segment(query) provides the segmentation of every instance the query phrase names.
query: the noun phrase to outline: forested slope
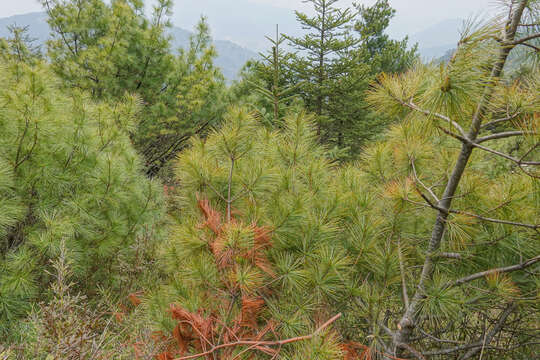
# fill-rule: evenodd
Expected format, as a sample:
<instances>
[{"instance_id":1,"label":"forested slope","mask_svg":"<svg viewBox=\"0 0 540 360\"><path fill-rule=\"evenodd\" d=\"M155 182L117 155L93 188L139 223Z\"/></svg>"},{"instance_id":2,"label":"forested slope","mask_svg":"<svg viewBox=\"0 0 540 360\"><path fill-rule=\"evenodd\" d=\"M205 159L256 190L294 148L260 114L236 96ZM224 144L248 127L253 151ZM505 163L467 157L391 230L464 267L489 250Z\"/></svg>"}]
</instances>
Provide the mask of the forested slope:
<instances>
[{"instance_id":1,"label":"forested slope","mask_svg":"<svg viewBox=\"0 0 540 360\"><path fill-rule=\"evenodd\" d=\"M533 359L538 354L540 310L540 72L538 68L540 2L533 0L515 0L500 7L500 16L467 26L457 49L446 62L422 63L407 39L393 40L385 32L395 13L387 0L346 8L337 0L311 0L312 13L294 13L306 32L302 38L277 32L261 59L247 62L238 81L228 85L215 62L216 54L205 19L200 21L186 48L177 54L169 37L172 1L159 0L150 17L139 0L42 0L53 33L44 53L37 50L24 28L13 27L9 36L0 40L0 331L0 359L156 359L161 360L216 359L394 359Z\"/></svg>"}]
</instances>

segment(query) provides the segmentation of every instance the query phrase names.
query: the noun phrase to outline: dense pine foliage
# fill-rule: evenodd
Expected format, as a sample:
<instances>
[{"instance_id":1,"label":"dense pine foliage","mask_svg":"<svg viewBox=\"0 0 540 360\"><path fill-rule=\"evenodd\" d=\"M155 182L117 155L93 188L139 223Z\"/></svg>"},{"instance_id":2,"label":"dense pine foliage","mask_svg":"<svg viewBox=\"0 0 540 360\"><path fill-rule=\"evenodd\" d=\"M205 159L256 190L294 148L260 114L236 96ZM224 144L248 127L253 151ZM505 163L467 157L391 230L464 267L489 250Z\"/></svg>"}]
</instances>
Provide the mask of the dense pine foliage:
<instances>
[{"instance_id":1,"label":"dense pine foliage","mask_svg":"<svg viewBox=\"0 0 540 360\"><path fill-rule=\"evenodd\" d=\"M156 175L184 144L191 133L196 132L216 121L224 105L220 100L224 85L224 79L212 62L217 54L212 46L208 26L202 17L191 40L189 49L181 49L179 55L175 54L178 49L171 49L171 38L165 32L170 26L168 19L172 6L172 0L159 0L155 6L151 18L144 16L144 3L139 0L115 0L108 3L101 0L70 1L41 0L49 16L49 24L53 32L53 39L47 43L47 54L51 61L51 67L63 81L67 88L83 89L98 100L119 100L127 93L137 93L144 105L138 126L131 134L136 147L144 157L149 175Z\"/></svg>"},{"instance_id":2,"label":"dense pine foliage","mask_svg":"<svg viewBox=\"0 0 540 360\"><path fill-rule=\"evenodd\" d=\"M7 62L1 67L0 72L5 85L0 93L3 105L0 112L2 169L0 175L2 197L0 225L2 277L0 283L3 333L15 324L11 323L28 310L32 301L42 300L50 280L49 270L50 260L58 256L61 242L65 243L69 257L74 263L73 272L82 292L96 293L98 285L120 289L130 282L128 269L135 256L134 244L137 238L147 236L161 220L163 214L162 191L158 183L148 179L142 174L143 164L129 140L129 130L135 127L139 100L135 97L128 97L112 106L92 102L85 94L74 92L67 94L58 90L58 82L44 64L31 66Z\"/></svg>"},{"instance_id":3,"label":"dense pine foliage","mask_svg":"<svg viewBox=\"0 0 540 360\"><path fill-rule=\"evenodd\" d=\"M355 202L347 198L347 185L317 142L314 129L303 112L284 118L284 131L272 132L260 126L252 115L241 109L232 109L226 118L223 127L203 141L197 139L193 141L191 149L181 155L176 166L176 173L182 188L178 193L177 206L183 209L178 224L173 227L162 259L172 277L166 291L171 297L168 302L176 302L186 311L205 309L204 316L218 316L216 331L224 331L224 339L232 340L236 332L244 336L266 338L271 327L274 338L300 336L315 328L316 321L332 315L332 311L350 296L352 263L345 252L345 243L339 231ZM316 340L312 349L301 343L285 352L283 356L299 357L307 351L318 353L320 359L334 359L340 351L336 344L326 344ZM235 349L230 354L237 354L243 349Z\"/></svg>"},{"instance_id":4,"label":"dense pine foliage","mask_svg":"<svg viewBox=\"0 0 540 360\"><path fill-rule=\"evenodd\" d=\"M173 2L160 0L148 17L140 0L42 0L54 34L44 50L33 45L24 28L11 27L12 36L0 42L0 359L153 359L164 360L311 359L318 360L533 359L539 353L540 291L540 72L538 66L540 42L540 3L536 0L509 0L501 4L499 17L465 24L457 49L445 63L422 63L408 40L392 40L384 33L395 13L387 0L345 9L338 0L309 0L313 14L295 13L306 34L299 38L278 33L269 40L269 51L245 65L239 81L228 86L213 61L216 55L207 21L202 17L187 49L171 49L171 39L165 35Z\"/></svg>"}]
</instances>

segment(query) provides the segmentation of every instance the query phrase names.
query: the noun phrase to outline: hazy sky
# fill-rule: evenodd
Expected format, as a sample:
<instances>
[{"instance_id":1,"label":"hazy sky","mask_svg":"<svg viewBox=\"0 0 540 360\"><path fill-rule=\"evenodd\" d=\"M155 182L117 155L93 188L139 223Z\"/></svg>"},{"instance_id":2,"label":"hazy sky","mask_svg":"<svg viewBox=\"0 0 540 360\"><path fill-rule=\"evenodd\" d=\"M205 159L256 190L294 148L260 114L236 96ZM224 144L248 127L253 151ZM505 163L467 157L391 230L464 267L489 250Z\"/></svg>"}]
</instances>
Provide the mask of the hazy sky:
<instances>
[{"instance_id":1,"label":"hazy sky","mask_svg":"<svg viewBox=\"0 0 540 360\"><path fill-rule=\"evenodd\" d=\"M411 34L447 19L453 19L457 18L466 19L472 16L481 15L492 10L497 3L497 0L390 0L390 4L397 11L396 16L392 21L391 32L397 35ZM286 8L297 9L305 5L302 0L249 0L253 2L267 3L281 6ZM340 4L350 6L353 2L360 3L367 5L372 5L377 0L341 0Z\"/></svg>"},{"instance_id":2,"label":"hazy sky","mask_svg":"<svg viewBox=\"0 0 540 360\"><path fill-rule=\"evenodd\" d=\"M391 5L397 10L397 15L393 22L390 32L398 35L417 32L443 20L451 18L467 18L473 15L478 15L486 12L493 8L493 4L496 0L390 0ZM0 17L4 17L34 11L40 11L41 7L36 0L0 0ZM298 9L303 7L302 0L248 0L253 2L273 4L281 7L293 9ZM357 2L363 3L368 5L374 3L376 0L357 0ZM344 5L351 4L354 0L343 0L340 2ZM175 0L176 7L180 8L183 0ZM225 2L232 2L236 0L222 0ZM184 24L177 24L181 26Z\"/></svg>"}]
</instances>

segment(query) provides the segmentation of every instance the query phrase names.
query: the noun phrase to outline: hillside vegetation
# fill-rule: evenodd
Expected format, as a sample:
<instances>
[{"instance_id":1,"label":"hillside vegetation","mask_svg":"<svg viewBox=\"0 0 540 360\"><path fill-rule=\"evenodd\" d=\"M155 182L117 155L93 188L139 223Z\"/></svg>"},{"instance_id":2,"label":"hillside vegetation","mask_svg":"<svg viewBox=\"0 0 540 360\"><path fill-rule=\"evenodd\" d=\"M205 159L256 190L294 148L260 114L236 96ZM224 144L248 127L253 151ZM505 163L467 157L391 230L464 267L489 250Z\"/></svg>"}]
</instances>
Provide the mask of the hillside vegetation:
<instances>
[{"instance_id":1,"label":"hillside vegetation","mask_svg":"<svg viewBox=\"0 0 540 360\"><path fill-rule=\"evenodd\" d=\"M175 53L169 35L172 0L158 0L152 16L145 17L141 0L42 0L52 34L44 52L35 46L25 28L11 27L9 37L0 38L0 277L0 359L138 359L177 360L304 359L317 360L534 359L540 347L540 140L539 1L508 0L496 18L466 25L457 49L443 62L423 63L407 39L392 40L385 31L395 13L387 0L346 8L337 0L310 0L312 14L294 13L306 33L301 37L278 33L268 40L269 50L244 65L240 79L228 85L215 63L216 53L205 18L201 18L185 49Z\"/></svg>"}]
</instances>

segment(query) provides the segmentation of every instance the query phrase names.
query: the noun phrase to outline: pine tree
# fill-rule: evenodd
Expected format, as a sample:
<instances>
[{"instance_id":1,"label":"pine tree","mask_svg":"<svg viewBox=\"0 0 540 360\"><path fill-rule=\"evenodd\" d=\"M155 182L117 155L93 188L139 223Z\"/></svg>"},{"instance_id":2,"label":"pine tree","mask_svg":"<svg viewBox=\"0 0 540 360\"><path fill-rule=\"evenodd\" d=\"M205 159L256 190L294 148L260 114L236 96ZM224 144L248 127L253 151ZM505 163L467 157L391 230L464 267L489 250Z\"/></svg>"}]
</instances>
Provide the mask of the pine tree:
<instances>
[{"instance_id":1,"label":"pine tree","mask_svg":"<svg viewBox=\"0 0 540 360\"><path fill-rule=\"evenodd\" d=\"M299 78L306 81L304 98L308 109L312 110L318 117L317 133L320 135L324 133L323 129L324 117L330 116L327 106L327 98L332 92L336 80L342 76L347 64L344 60L343 54L350 50L358 41L352 38L350 30L355 15L347 8L343 10L335 5L340 0L309 0L306 2L312 4L315 14L311 17L304 13L296 11L297 21L309 32L302 37L287 37L293 46L302 52L295 65L295 69Z\"/></svg>"},{"instance_id":2,"label":"pine tree","mask_svg":"<svg viewBox=\"0 0 540 360\"><path fill-rule=\"evenodd\" d=\"M34 63L42 57L40 46L34 45L35 40L28 35L28 27L22 27L14 25L9 25L8 30L11 36L7 39L3 39L5 42L3 46L0 46L0 56L7 60L8 59L15 60L19 62L30 63Z\"/></svg>"},{"instance_id":3,"label":"pine tree","mask_svg":"<svg viewBox=\"0 0 540 360\"><path fill-rule=\"evenodd\" d=\"M164 31L170 24L166 18L170 13L172 4L171 0L160 0L155 7L152 19L143 16L144 2L136 0L114 0L109 5L101 0L65 1L53 0L41 0L49 17L48 21L52 31L52 38L48 43L48 56L54 69L60 77L66 80L68 86L88 90L95 98L120 98L127 92L137 92L147 101L158 95L164 81L171 70L173 59L170 49L170 40Z\"/></svg>"},{"instance_id":4,"label":"pine tree","mask_svg":"<svg viewBox=\"0 0 540 360\"><path fill-rule=\"evenodd\" d=\"M57 258L60 244L65 243L73 267L74 279L79 285L78 290L91 296L95 294L98 286L124 292L138 271L125 266L135 260L137 256L136 239L151 232L162 217L161 189L158 183L147 180L142 171L143 166L129 139L129 132L135 128L140 99L130 96L114 106L94 102L86 95L75 90L67 94L59 90L60 83L44 63L29 65L14 60L1 62L0 71L5 86L0 89L1 106L0 111L0 194L0 315L0 333L15 328L14 320L25 313L36 300L46 300L50 265L49 260Z\"/></svg>"},{"instance_id":5,"label":"pine tree","mask_svg":"<svg viewBox=\"0 0 540 360\"><path fill-rule=\"evenodd\" d=\"M188 49L180 49L180 53L175 59L173 68L160 91L161 100L149 107L140 124L136 138L137 145L146 159L148 175L155 175L165 167L187 143L191 136L202 132L222 118L226 105L223 75L213 62L217 54L213 45L209 27L206 18L202 17L196 27L196 32L190 37L190 45Z\"/></svg>"},{"instance_id":6,"label":"pine tree","mask_svg":"<svg viewBox=\"0 0 540 360\"><path fill-rule=\"evenodd\" d=\"M352 260L345 253L339 233L339 225L345 217L341 202L344 198L335 179L336 174L323 148L317 144L316 133L305 113L291 114L285 117L283 130L269 131L243 109L232 109L222 127L204 139L194 139L191 148L180 154L175 173L181 186L178 192L178 208L182 209L168 242L163 251L163 259L169 279L166 287L148 300L179 347L169 355L178 356L196 353L213 347L199 335L189 336L190 332L202 331L207 339L213 338L214 344L233 342L234 338L269 340L292 338L312 333L316 327L337 314L338 304L348 297L353 286L349 278ZM251 353L255 356L280 352L282 357L295 359L308 353L311 359L334 359L340 356L339 337L332 333L322 333L304 342L293 343L280 349L270 346ZM232 357L246 351L246 347L225 347L215 355ZM172 302L173 321L163 307Z\"/></svg>"},{"instance_id":7,"label":"pine tree","mask_svg":"<svg viewBox=\"0 0 540 360\"><path fill-rule=\"evenodd\" d=\"M458 49L447 65L418 65L403 75L382 75L368 98L376 110L387 115L403 117L403 121L391 129L385 140L368 148L363 159L363 187L378 198L351 229L350 255L358 254L358 273L369 280L353 303L350 324L360 327L359 341L371 337L373 351L387 351L393 356L409 358L510 359L535 357L538 337L534 332L540 314L538 306L539 220L538 147L538 71L517 83L509 82L504 73L507 57L513 49L539 37L538 33L516 31L527 17L538 18L537 2L517 1L508 6L508 18L503 23L498 19L484 26L466 28Z\"/></svg>"},{"instance_id":8,"label":"pine tree","mask_svg":"<svg viewBox=\"0 0 540 360\"><path fill-rule=\"evenodd\" d=\"M354 27L360 38L359 55L363 62L369 63L373 74L376 75L382 72L389 73L400 73L407 70L417 59L417 44L413 45L409 50L408 36L400 41L391 39L385 32L396 12L390 5L388 0L378 0L375 4L369 7L361 4L356 5L359 15Z\"/></svg>"},{"instance_id":9,"label":"pine tree","mask_svg":"<svg viewBox=\"0 0 540 360\"><path fill-rule=\"evenodd\" d=\"M271 45L270 50L265 53L259 53L261 60L253 60L247 63L243 70L242 81L238 83L230 90L237 103L246 103L256 108L268 124L275 126L281 126L283 117L287 114L290 107L298 105L299 101L298 93L303 84L303 81L295 81L294 77L291 70L291 64L292 54L286 52L283 48L286 39L283 35L279 33L279 27L277 24L275 38L267 37Z\"/></svg>"},{"instance_id":10,"label":"pine tree","mask_svg":"<svg viewBox=\"0 0 540 360\"><path fill-rule=\"evenodd\" d=\"M357 12L338 7L338 1L310 1L316 14L311 17L303 13L297 12L297 18L300 24L307 32L302 38L284 36L298 52L292 53L276 54L280 64L277 69L271 52L265 57L267 65L256 62L248 67L244 75L244 81L233 89L236 95L241 91L240 98L249 103L254 103L258 109L263 108L263 116L271 110L275 113L276 94L272 90L275 86L276 73L279 73L278 82L286 96L293 95L303 100L304 107L317 115L318 133L322 142L332 148L335 157L343 160L355 158L366 141L380 134L387 125L394 120L378 116L369 111L364 96L374 78L382 71L399 72L404 70L416 60L416 48L407 51L407 39L400 41L392 40L384 33L394 12L386 1L379 1L371 7L358 6ZM249 92L250 89L263 93L267 101L260 101ZM268 100L274 103L273 110L268 105ZM274 42L278 44L279 37Z\"/></svg>"},{"instance_id":11,"label":"pine tree","mask_svg":"<svg viewBox=\"0 0 540 360\"><path fill-rule=\"evenodd\" d=\"M171 37L166 34L171 25L169 19L172 7L172 0L160 0L155 4L152 16L148 18L144 15L144 2L139 0L114 0L109 4L101 0L66 1L56 0L41 0L49 16L48 22L53 31L53 39L48 42L47 53L54 71L64 80L68 88L82 89L91 93L94 98L113 102L122 99L126 93L136 94L142 98L144 106L140 114L140 126L133 132L132 137L140 153L145 156L148 175L156 175L185 144L191 135L207 127L208 123L221 116L219 99L224 89L224 78L213 63L216 53L212 45L208 27L204 19L199 24L191 41L191 48L182 50L176 56L175 49L171 49Z\"/></svg>"}]
</instances>

